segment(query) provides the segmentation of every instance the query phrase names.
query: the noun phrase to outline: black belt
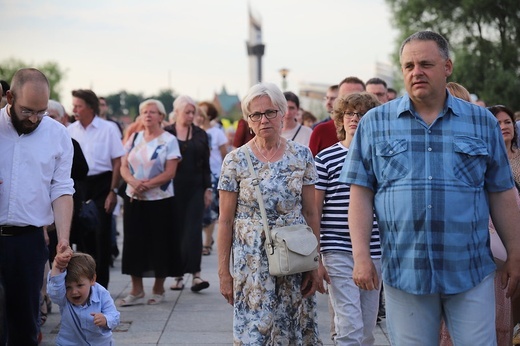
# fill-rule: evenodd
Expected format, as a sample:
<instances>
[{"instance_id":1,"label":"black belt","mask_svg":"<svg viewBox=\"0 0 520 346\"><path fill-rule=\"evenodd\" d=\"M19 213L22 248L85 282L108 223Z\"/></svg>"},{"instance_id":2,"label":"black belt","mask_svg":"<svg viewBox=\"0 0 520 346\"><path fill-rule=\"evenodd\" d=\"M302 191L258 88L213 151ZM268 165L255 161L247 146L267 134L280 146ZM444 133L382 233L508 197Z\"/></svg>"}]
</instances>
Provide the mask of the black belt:
<instances>
[{"instance_id":1,"label":"black belt","mask_svg":"<svg viewBox=\"0 0 520 346\"><path fill-rule=\"evenodd\" d=\"M4 226L0 226L0 237L11 236L17 236L26 234L33 233L42 229L41 227L31 226L14 226L2 225Z\"/></svg>"}]
</instances>

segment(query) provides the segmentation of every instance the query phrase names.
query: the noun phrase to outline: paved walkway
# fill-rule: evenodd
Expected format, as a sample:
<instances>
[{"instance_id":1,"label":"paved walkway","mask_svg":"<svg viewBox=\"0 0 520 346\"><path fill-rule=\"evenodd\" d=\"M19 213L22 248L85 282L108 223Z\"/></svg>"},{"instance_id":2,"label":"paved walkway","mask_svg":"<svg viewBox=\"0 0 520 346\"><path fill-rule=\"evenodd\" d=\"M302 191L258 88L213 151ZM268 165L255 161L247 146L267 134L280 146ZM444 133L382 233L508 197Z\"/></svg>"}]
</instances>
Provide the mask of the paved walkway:
<instances>
[{"instance_id":1,"label":"paved walkway","mask_svg":"<svg viewBox=\"0 0 520 346\"><path fill-rule=\"evenodd\" d=\"M175 281L169 277L166 282L166 297L164 303L154 306L142 305L118 308L121 313L121 322L114 332L114 341L118 345L232 345L232 307L228 305L220 293L217 271L217 254L214 250L210 256L203 256L202 265L202 277L210 282L210 287L199 293L194 293L190 291L191 275L185 275L185 281L186 288L182 291L170 291L169 286ZM130 276L121 274L121 261L119 257L115 262L110 274L109 290L115 301L126 296L130 289ZM318 315L320 332L324 345L333 345L329 334L330 319L328 311L327 295L318 294ZM41 345L55 345L55 340L59 327L60 319L58 306L54 305L53 310L42 329L43 335L43 341ZM385 320L376 329L376 346L390 345L386 332ZM144 279L145 293L150 294L154 279ZM122 235L122 225L119 221L119 230ZM121 235L118 239L122 250Z\"/></svg>"}]
</instances>

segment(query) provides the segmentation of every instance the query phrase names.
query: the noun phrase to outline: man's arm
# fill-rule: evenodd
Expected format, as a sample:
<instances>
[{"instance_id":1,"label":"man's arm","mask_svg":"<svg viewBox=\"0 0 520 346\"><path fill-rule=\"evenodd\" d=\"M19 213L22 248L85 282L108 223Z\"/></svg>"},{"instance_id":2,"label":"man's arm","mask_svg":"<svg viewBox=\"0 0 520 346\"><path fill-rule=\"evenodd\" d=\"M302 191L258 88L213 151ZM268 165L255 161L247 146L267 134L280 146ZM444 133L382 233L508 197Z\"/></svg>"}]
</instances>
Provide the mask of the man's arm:
<instances>
[{"instance_id":1,"label":"man's arm","mask_svg":"<svg viewBox=\"0 0 520 346\"><path fill-rule=\"evenodd\" d=\"M509 190L501 192L489 192L490 212L492 220L497 232L501 239L507 251L507 258L505 264L500 270L501 282L503 288L507 287L507 297L520 294L520 289L517 287L520 282L520 250L520 211L516 199L517 188L513 188Z\"/></svg>"},{"instance_id":2,"label":"man's arm","mask_svg":"<svg viewBox=\"0 0 520 346\"><path fill-rule=\"evenodd\" d=\"M351 185L348 219L353 252L354 262L353 278L355 283L361 288L367 290L379 289L378 275L370 255L370 242L373 226L373 202L374 194L371 189L357 185Z\"/></svg>"},{"instance_id":3,"label":"man's arm","mask_svg":"<svg viewBox=\"0 0 520 346\"><path fill-rule=\"evenodd\" d=\"M121 176L120 170L121 168L121 157L117 157L112 159L112 178L111 183L110 190L106 198L104 207L107 213L112 213L117 203L117 196L114 190L118 188L120 182Z\"/></svg>"},{"instance_id":4,"label":"man's arm","mask_svg":"<svg viewBox=\"0 0 520 346\"><path fill-rule=\"evenodd\" d=\"M72 252L69 245L69 240L71 223L73 211L73 200L71 195L62 195L53 201L52 205L58 241L57 247L56 248L57 254L63 254L67 253L70 255ZM69 256L61 257L62 256L57 256L58 265L62 270L66 267L70 258Z\"/></svg>"}]
</instances>

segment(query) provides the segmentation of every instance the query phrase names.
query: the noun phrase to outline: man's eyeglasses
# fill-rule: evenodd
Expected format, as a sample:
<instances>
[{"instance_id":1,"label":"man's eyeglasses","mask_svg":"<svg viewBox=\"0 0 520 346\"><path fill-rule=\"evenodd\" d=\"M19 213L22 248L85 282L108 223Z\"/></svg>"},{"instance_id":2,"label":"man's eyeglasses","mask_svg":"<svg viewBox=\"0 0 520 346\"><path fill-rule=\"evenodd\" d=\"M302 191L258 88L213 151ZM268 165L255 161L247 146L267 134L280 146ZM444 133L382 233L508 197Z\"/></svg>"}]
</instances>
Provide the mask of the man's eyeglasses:
<instances>
[{"instance_id":1,"label":"man's eyeglasses","mask_svg":"<svg viewBox=\"0 0 520 346\"><path fill-rule=\"evenodd\" d=\"M48 112L46 111L32 111L24 109L22 110L21 110L19 114L23 117L28 118L34 115L38 117L39 118L43 118L43 117L48 115Z\"/></svg>"},{"instance_id":2,"label":"man's eyeglasses","mask_svg":"<svg viewBox=\"0 0 520 346\"><path fill-rule=\"evenodd\" d=\"M47 110L39 111L32 111L20 106L22 109L19 114L20 115L25 118L28 118L34 115L41 119L42 118L48 115L48 111ZM14 99L15 101L14 94L13 95L13 107L14 105Z\"/></svg>"},{"instance_id":3,"label":"man's eyeglasses","mask_svg":"<svg viewBox=\"0 0 520 346\"><path fill-rule=\"evenodd\" d=\"M343 113L344 117L353 118L355 116L357 116L360 120L365 114L366 113L353 112L349 112L347 111Z\"/></svg>"},{"instance_id":4,"label":"man's eyeglasses","mask_svg":"<svg viewBox=\"0 0 520 346\"><path fill-rule=\"evenodd\" d=\"M276 117L278 112L278 110L268 110L263 113L259 112L256 112L248 115L249 119L254 122L258 122L261 121L262 117L264 116L268 119L272 119Z\"/></svg>"}]
</instances>

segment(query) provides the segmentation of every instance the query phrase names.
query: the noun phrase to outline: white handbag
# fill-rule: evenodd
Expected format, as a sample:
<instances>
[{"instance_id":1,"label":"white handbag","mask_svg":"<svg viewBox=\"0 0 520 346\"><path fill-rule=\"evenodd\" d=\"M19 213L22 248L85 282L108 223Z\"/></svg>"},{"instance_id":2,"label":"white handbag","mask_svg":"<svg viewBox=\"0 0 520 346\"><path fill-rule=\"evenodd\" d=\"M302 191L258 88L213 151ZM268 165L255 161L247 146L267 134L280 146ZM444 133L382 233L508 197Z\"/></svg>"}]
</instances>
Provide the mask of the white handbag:
<instances>
[{"instance_id":1,"label":"white handbag","mask_svg":"<svg viewBox=\"0 0 520 346\"><path fill-rule=\"evenodd\" d=\"M259 180L252 164L248 148L244 145L244 150L250 171L258 198L258 202L263 222L264 231L266 238L264 245L268 260L269 266L269 273L274 276L284 276L314 270L318 268L319 264L318 249L318 241L311 228L305 224L292 225L276 228L269 230L268 222L267 218L262 194L259 187Z\"/></svg>"}]
</instances>

